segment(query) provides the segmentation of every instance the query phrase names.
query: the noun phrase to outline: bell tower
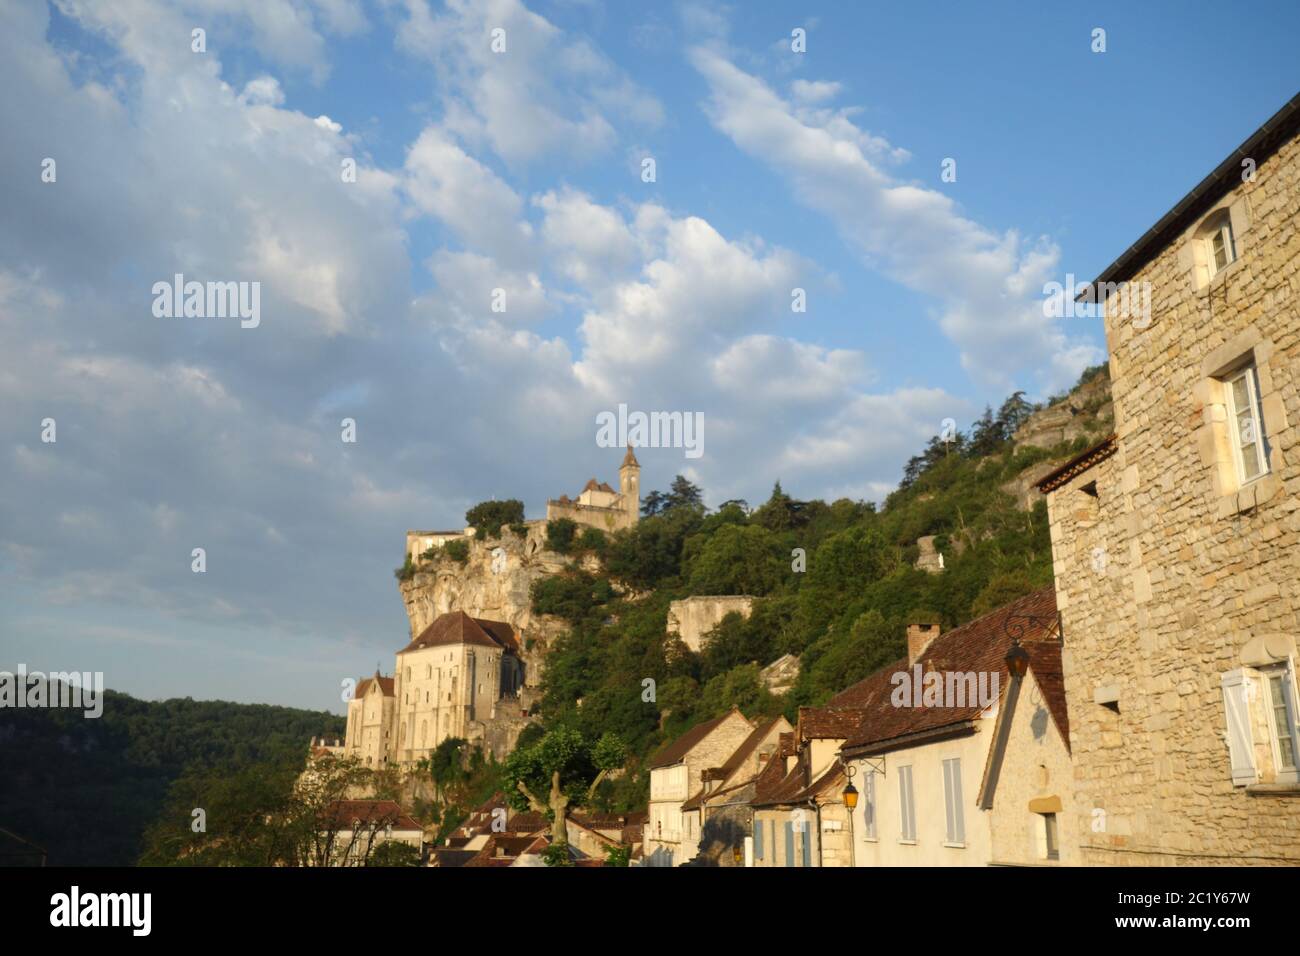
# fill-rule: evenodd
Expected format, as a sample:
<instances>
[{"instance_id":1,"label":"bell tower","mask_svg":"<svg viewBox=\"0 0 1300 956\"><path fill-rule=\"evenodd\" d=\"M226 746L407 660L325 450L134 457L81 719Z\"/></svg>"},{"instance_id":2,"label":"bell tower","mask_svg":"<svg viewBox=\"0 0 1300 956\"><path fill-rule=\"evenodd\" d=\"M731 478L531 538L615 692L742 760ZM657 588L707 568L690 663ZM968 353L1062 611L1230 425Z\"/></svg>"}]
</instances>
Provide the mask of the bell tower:
<instances>
[{"instance_id":1,"label":"bell tower","mask_svg":"<svg viewBox=\"0 0 1300 956\"><path fill-rule=\"evenodd\" d=\"M622 506L629 514L633 523L638 520L640 507L639 482L640 465L633 452L630 442L619 470L620 491L622 496Z\"/></svg>"}]
</instances>

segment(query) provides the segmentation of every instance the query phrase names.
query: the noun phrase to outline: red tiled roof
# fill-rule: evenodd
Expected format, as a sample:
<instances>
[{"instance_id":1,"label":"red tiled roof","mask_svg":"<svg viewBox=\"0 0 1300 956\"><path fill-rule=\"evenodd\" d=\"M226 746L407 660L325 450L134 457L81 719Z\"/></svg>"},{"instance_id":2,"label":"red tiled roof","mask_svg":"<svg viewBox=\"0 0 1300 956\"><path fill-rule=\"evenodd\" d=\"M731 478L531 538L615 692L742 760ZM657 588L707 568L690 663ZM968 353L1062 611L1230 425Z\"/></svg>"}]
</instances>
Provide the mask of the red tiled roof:
<instances>
[{"instance_id":1,"label":"red tiled roof","mask_svg":"<svg viewBox=\"0 0 1300 956\"><path fill-rule=\"evenodd\" d=\"M398 653L400 654L428 647L462 644L484 646L496 649L514 651L517 647L511 626L505 623L472 618L462 611L454 611L439 616L425 630ZM509 631L509 637L504 636Z\"/></svg>"},{"instance_id":2,"label":"red tiled roof","mask_svg":"<svg viewBox=\"0 0 1300 956\"><path fill-rule=\"evenodd\" d=\"M798 711L797 737L800 743L813 739L834 739L845 740L854 734L868 712L862 708L800 707Z\"/></svg>"},{"instance_id":3,"label":"red tiled roof","mask_svg":"<svg viewBox=\"0 0 1300 956\"><path fill-rule=\"evenodd\" d=\"M670 743L646 764L648 769L655 769L670 766L682 761L691 750L733 714L739 714L738 709L734 708L722 716L696 725Z\"/></svg>"},{"instance_id":4,"label":"red tiled roof","mask_svg":"<svg viewBox=\"0 0 1300 956\"><path fill-rule=\"evenodd\" d=\"M355 822L360 821L365 826L384 825L392 825L395 830L413 830L423 832L423 826L405 813L395 801L387 800L337 800L328 804L322 812L322 821L341 829L352 829Z\"/></svg>"},{"instance_id":5,"label":"red tiled roof","mask_svg":"<svg viewBox=\"0 0 1300 956\"><path fill-rule=\"evenodd\" d=\"M999 693L1007 686L1008 672L1005 658L1013 643L1010 632L1016 632L1030 656L1030 670L1043 686L1044 697L1059 728L1068 741L1068 723L1063 686L1060 677L1060 642L1056 630L1058 622L1054 587L1046 587L935 638L921 656L922 674L956 672L998 674ZM891 700L894 688L892 677L899 672L912 672L912 665L905 658L885 667L830 700L832 706L858 706L868 711L855 733L846 740L845 749L860 752L883 752L899 739L916 733L953 727L976 718L982 710L977 701L962 707L895 707Z\"/></svg>"}]
</instances>

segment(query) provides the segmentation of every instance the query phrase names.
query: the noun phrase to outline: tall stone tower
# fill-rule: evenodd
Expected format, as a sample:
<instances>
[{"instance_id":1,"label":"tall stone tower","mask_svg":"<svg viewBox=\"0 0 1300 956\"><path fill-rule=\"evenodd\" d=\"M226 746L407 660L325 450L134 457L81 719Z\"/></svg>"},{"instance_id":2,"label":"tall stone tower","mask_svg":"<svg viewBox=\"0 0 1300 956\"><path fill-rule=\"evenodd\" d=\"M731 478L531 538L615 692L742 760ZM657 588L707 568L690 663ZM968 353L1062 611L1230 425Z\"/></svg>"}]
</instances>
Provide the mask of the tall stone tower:
<instances>
[{"instance_id":1,"label":"tall stone tower","mask_svg":"<svg viewBox=\"0 0 1300 956\"><path fill-rule=\"evenodd\" d=\"M623 507L629 514L633 524L639 519L639 479L640 467L630 443L619 470L620 489Z\"/></svg>"}]
</instances>

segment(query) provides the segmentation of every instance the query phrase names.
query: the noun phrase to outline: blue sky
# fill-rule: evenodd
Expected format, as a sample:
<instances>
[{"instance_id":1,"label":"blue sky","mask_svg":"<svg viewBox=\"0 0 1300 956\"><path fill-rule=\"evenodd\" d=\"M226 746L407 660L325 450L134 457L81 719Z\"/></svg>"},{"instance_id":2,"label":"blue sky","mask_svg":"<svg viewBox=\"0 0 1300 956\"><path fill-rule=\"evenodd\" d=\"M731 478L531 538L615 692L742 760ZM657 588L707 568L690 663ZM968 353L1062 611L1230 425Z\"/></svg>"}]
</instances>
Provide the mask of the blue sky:
<instances>
[{"instance_id":1,"label":"blue sky","mask_svg":"<svg viewBox=\"0 0 1300 956\"><path fill-rule=\"evenodd\" d=\"M1297 90L1295 3L1257 4L1243 17L1211 4L741 4L384 0L119 0L113 3L0 1L7 28L0 42L0 171L6 214L0 221L0 590L0 669L105 670L107 685L149 698L186 695L339 709L339 680L389 666L407 625L392 577L407 527L456 527L468 506L487 497L519 497L540 518L546 498L614 478L620 454L595 446L595 414L618 406L705 414L704 457L643 449L643 489L664 488L679 471L704 486L708 500L764 500L776 478L794 495L879 499L945 417L963 426L1015 388L1045 398L1105 355L1098 322L1042 316L1044 282L1095 276ZM260 281L262 323L153 317L151 286L179 272L199 281ZM190 572L191 548L207 549L208 572ZM357 443L340 442L341 418L357 420ZM807 290L807 312L790 312L793 288ZM505 313L487 308L493 288L507 290ZM57 421L58 441L40 441L44 418ZM41 182L43 159L57 160L57 181ZM957 181L940 181L943 159L956 159ZM191 51L193 28L206 30L206 52ZM791 51L793 29L806 30L806 53ZM357 182L341 181L343 160L356 160ZM1091 51L1093 29L1106 30L1106 52ZM656 182L641 179L643 158L655 159ZM505 52L489 49L495 27L505 30Z\"/></svg>"}]
</instances>

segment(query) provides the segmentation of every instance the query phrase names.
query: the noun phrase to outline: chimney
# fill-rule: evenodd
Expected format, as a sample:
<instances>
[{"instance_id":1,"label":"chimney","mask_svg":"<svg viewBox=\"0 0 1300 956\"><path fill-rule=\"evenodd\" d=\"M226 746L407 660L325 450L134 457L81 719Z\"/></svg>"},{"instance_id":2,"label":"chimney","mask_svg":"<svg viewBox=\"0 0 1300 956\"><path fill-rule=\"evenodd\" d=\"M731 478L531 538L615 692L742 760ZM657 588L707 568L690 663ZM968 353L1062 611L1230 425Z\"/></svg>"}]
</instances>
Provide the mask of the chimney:
<instances>
[{"instance_id":1,"label":"chimney","mask_svg":"<svg viewBox=\"0 0 1300 956\"><path fill-rule=\"evenodd\" d=\"M909 665L916 663L928 647L940 633L940 625L936 623L916 623L908 625L907 634L908 661Z\"/></svg>"}]
</instances>

